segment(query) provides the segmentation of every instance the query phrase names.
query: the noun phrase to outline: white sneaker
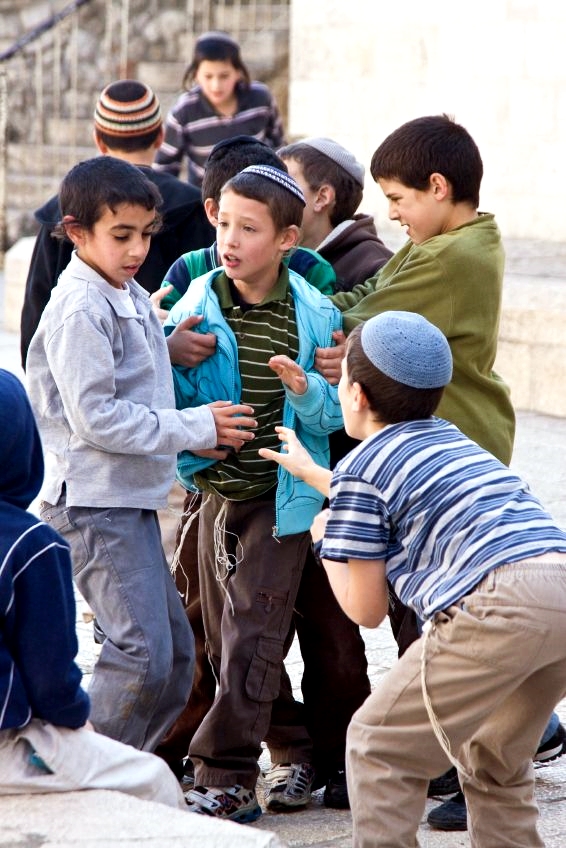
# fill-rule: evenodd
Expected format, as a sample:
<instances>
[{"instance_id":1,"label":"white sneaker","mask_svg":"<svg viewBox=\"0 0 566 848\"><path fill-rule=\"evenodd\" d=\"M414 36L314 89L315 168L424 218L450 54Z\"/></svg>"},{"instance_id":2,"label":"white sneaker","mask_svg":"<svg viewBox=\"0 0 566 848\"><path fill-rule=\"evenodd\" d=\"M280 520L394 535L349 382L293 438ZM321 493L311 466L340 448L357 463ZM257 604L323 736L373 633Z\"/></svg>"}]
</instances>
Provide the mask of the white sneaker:
<instances>
[{"instance_id":1,"label":"white sneaker","mask_svg":"<svg viewBox=\"0 0 566 848\"><path fill-rule=\"evenodd\" d=\"M297 808L307 805L311 799L311 789L315 773L313 766L307 763L298 764L274 764L265 775L266 784L265 793L265 802L268 810L279 810Z\"/></svg>"}]
</instances>

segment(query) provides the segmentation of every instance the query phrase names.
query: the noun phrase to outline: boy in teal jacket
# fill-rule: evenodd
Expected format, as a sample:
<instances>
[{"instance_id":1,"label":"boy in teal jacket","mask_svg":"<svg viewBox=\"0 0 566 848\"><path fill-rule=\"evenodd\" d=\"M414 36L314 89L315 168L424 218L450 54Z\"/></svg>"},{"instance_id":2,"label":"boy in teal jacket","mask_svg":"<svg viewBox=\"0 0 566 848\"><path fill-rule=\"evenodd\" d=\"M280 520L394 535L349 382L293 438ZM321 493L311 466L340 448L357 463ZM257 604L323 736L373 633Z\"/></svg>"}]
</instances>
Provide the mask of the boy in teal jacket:
<instances>
[{"instance_id":1,"label":"boy in teal jacket","mask_svg":"<svg viewBox=\"0 0 566 848\"><path fill-rule=\"evenodd\" d=\"M198 564L207 646L219 685L215 701L192 740L189 755L195 767L195 788L186 795L191 810L242 822L255 820L261 813L255 793L261 743L269 731L272 705L280 690L285 644L309 540L308 527L322 502L319 494L258 456L258 448L278 445L273 426L292 421L302 442L328 467L328 433L343 426L336 390L314 370L315 348L330 344L333 332L340 328L340 314L328 300L282 263L283 256L297 243L305 200L298 186L283 170L261 165L246 168L223 187L218 216L218 248L223 267L195 280L171 311L165 326L166 333L191 315L203 315L199 328L218 337L215 354L196 368L174 367L176 402L179 407L200 405L202 398L227 390L230 400L248 399L258 424L251 449L184 452L179 456L177 477L186 488L195 487L204 493L199 516ZM293 727L270 748L273 767L267 777L266 802L268 809L301 807L308 803L313 776L311 742L303 728ZM291 794L288 782L280 780L284 769L293 777Z\"/></svg>"}]
</instances>

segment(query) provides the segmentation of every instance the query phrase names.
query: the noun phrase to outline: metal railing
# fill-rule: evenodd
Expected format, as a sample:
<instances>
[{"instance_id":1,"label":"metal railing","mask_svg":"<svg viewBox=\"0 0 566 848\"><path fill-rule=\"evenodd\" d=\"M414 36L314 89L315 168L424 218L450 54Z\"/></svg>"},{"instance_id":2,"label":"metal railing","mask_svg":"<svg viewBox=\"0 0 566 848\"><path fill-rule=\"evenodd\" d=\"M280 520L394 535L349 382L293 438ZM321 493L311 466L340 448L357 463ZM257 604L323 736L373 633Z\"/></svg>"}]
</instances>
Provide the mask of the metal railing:
<instances>
[{"instance_id":1,"label":"metal railing","mask_svg":"<svg viewBox=\"0 0 566 848\"><path fill-rule=\"evenodd\" d=\"M93 107L97 92L111 80L136 76L140 61L162 63L178 62L180 56L193 37L209 29L224 29L240 41L248 34L264 33L270 30L288 31L289 0L116 0L72 0L64 8L21 36L6 50L0 53L0 262L8 245L18 237L35 232L33 210L56 191L62 177L89 144ZM155 35L156 21L163 20L162 29L166 31L165 16L173 16L166 21L179 24L160 38ZM150 44L144 41L151 28L153 39Z\"/></svg>"}]
</instances>

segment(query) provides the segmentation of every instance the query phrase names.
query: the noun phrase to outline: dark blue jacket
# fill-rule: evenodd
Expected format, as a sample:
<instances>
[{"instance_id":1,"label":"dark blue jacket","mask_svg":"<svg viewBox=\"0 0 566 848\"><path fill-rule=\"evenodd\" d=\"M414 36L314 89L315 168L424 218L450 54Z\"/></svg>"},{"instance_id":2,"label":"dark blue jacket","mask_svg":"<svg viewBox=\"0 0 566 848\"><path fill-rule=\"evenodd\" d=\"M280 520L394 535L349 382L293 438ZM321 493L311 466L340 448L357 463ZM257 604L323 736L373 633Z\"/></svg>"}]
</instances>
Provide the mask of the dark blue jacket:
<instances>
[{"instance_id":1,"label":"dark blue jacket","mask_svg":"<svg viewBox=\"0 0 566 848\"><path fill-rule=\"evenodd\" d=\"M84 725L89 713L89 698L80 685L81 673L74 661L78 648L75 626L75 607L70 556L67 544L57 533L26 510L38 494L43 480L43 461L41 444L32 411L22 384L14 375L0 369L0 730L25 726L33 718L39 718L55 725L74 728Z\"/></svg>"}]
</instances>

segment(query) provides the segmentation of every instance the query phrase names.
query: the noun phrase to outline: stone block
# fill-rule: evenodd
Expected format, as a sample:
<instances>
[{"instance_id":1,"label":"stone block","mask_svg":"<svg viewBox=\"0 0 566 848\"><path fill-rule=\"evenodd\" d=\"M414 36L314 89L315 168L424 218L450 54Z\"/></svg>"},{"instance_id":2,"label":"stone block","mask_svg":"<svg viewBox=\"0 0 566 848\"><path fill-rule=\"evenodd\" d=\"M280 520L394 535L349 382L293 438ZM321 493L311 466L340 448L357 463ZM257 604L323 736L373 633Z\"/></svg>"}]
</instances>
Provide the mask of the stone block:
<instances>
[{"instance_id":1,"label":"stone block","mask_svg":"<svg viewBox=\"0 0 566 848\"><path fill-rule=\"evenodd\" d=\"M170 62L162 62L158 64L151 62L139 62L137 77L152 88L158 95L161 99L162 92L180 92L183 76L188 62Z\"/></svg>"},{"instance_id":2,"label":"stone block","mask_svg":"<svg viewBox=\"0 0 566 848\"><path fill-rule=\"evenodd\" d=\"M10 332L19 332L21 312L24 298L25 286L31 257L36 237L25 237L17 241L5 254L4 274L5 278L4 297L4 329Z\"/></svg>"},{"instance_id":3,"label":"stone block","mask_svg":"<svg viewBox=\"0 0 566 848\"><path fill-rule=\"evenodd\" d=\"M17 845L28 846L50 845L62 848L131 848L199 848L286 848L279 838L271 832L174 809L161 804L145 801L114 791L91 790L63 793L10 796L0 797L0 818L2 825L0 836L0 848L13 848Z\"/></svg>"}]
</instances>

